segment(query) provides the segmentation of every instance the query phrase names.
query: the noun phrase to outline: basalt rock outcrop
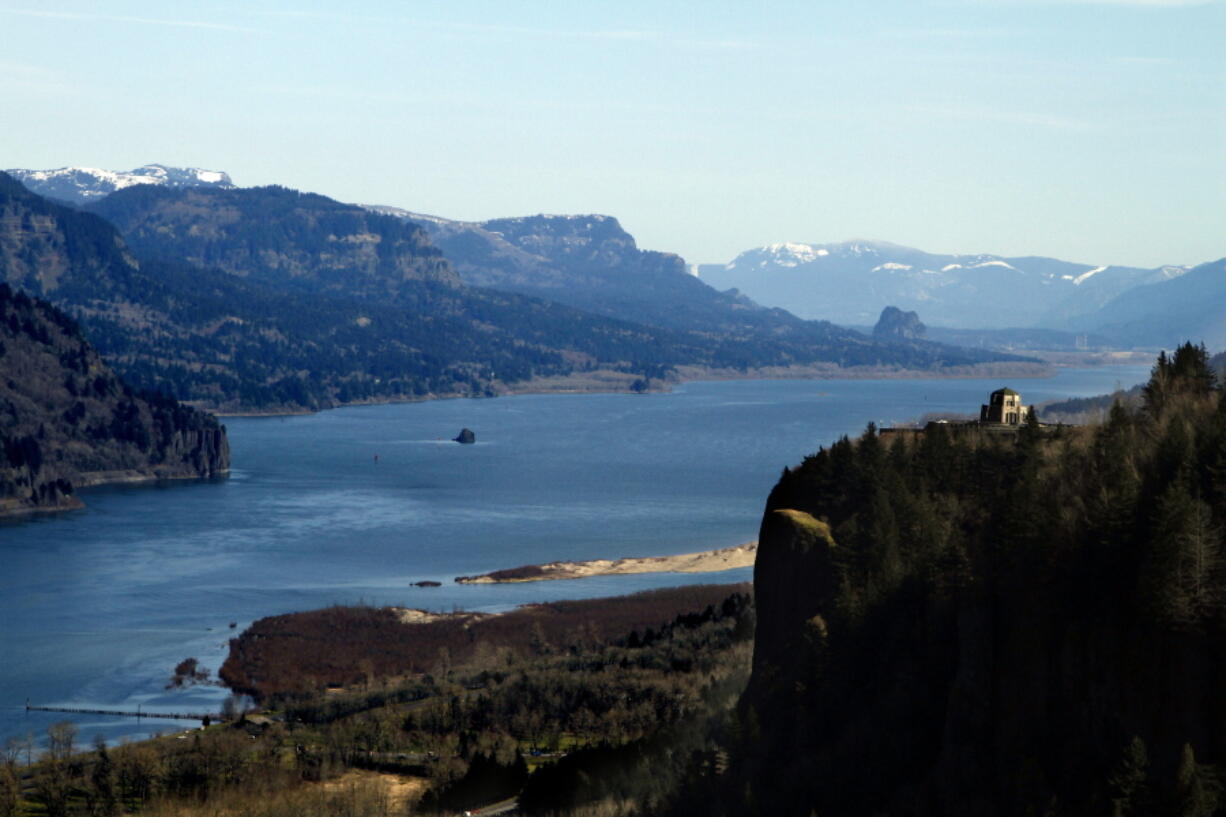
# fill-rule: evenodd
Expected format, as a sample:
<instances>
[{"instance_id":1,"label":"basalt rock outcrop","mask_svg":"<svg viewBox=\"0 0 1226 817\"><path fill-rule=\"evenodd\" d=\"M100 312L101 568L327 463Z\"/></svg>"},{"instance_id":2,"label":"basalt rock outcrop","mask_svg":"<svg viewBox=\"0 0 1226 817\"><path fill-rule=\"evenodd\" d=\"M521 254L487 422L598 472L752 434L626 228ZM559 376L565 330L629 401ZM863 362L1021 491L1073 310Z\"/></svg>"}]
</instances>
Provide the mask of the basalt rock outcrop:
<instances>
[{"instance_id":1,"label":"basalt rock outcrop","mask_svg":"<svg viewBox=\"0 0 1226 817\"><path fill-rule=\"evenodd\" d=\"M873 331L873 338L882 341L906 341L924 339L928 328L920 321L917 311L905 311L893 306L887 306L882 312Z\"/></svg>"},{"instance_id":2,"label":"basalt rock outcrop","mask_svg":"<svg viewBox=\"0 0 1226 817\"><path fill-rule=\"evenodd\" d=\"M225 429L216 418L157 393L136 393L109 369L80 333L74 321L50 305L0 283L0 515L79 507L75 488L106 482L208 477L227 473L230 458Z\"/></svg>"}]
</instances>

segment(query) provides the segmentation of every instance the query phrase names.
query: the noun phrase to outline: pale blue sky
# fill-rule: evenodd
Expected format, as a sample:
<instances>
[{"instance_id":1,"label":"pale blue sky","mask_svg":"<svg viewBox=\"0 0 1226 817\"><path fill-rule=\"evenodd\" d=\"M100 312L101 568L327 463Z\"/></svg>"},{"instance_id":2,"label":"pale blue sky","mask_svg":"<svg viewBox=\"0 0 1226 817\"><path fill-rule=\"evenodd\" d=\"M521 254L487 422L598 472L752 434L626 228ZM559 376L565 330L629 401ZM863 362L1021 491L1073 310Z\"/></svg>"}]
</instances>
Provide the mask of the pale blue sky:
<instances>
[{"instance_id":1,"label":"pale blue sky","mask_svg":"<svg viewBox=\"0 0 1226 817\"><path fill-rule=\"evenodd\" d=\"M388 204L464 220L536 213L602 212L617 216L645 248L679 252L691 263L724 262L743 249L772 242L879 238L935 251L1049 255L1093 263L1197 263L1226 256L1226 3L1213 1L839 0L832 2L318 2L71 2L0 0L0 167L94 166L121 170L152 162L227 170L239 185L278 183L355 202Z\"/></svg>"}]
</instances>

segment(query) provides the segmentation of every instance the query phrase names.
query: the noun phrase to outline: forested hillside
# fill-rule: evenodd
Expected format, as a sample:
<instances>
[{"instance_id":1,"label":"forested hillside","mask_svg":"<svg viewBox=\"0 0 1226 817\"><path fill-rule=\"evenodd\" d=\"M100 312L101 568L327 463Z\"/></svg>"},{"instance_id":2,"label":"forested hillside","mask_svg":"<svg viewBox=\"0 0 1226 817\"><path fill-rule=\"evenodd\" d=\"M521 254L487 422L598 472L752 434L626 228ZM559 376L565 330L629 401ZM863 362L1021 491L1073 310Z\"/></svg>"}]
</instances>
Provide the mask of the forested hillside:
<instances>
[{"instance_id":1,"label":"forested hillside","mask_svg":"<svg viewBox=\"0 0 1226 817\"><path fill-rule=\"evenodd\" d=\"M837 815L1213 814L1218 807L1220 770L1226 758L1226 568L1221 545L1226 516L1226 403L1203 348L1186 345L1158 362L1136 413L1117 405L1102 426L993 432L975 427L931 426L927 431L844 439L786 471L768 500L755 575L758 619L752 680L740 708L737 759L723 783L712 779L681 794L675 813Z\"/></svg>"},{"instance_id":2,"label":"forested hillside","mask_svg":"<svg viewBox=\"0 0 1226 817\"><path fill-rule=\"evenodd\" d=\"M410 222L341 203L325 197L276 186L256 188L175 188L141 185L119 191L88 205L87 209L114 224L138 258L187 263L197 267L218 269L262 284L304 292L325 293L361 300L415 298L415 282L457 286L459 279L422 229Z\"/></svg>"},{"instance_id":3,"label":"forested hillside","mask_svg":"<svg viewBox=\"0 0 1226 817\"><path fill-rule=\"evenodd\" d=\"M138 394L114 374L87 343L72 320L54 307L0 284L0 514L67 508L79 505L74 488L105 481L156 478L208 477L226 472L229 466L229 451L225 431L211 415L178 404L174 399L151 393Z\"/></svg>"},{"instance_id":4,"label":"forested hillside","mask_svg":"<svg viewBox=\"0 0 1226 817\"><path fill-rule=\"evenodd\" d=\"M289 263L248 270L246 276L176 261L138 260L107 220L40 199L0 173L0 280L46 298L73 315L102 354L133 384L230 410L318 409L352 401L491 394L537 377L565 376L605 369L624 373L626 380L658 375L676 362L711 360L711 343L604 318L540 300L455 286L437 253L427 252L419 266L403 241L392 260L380 260L376 251L355 251L369 266L335 271L323 260L300 273ZM291 208L288 225L273 223L263 234L276 245L302 213ZM345 295L333 274L351 277L358 294ZM395 235L417 235L400 222L386 219ZM244 257L253 262L271 257L259 247ZM138 199L154 188L132 188ZM286 191L274 190L268 195L281 200Z\"/></svg>"}]
</instances>

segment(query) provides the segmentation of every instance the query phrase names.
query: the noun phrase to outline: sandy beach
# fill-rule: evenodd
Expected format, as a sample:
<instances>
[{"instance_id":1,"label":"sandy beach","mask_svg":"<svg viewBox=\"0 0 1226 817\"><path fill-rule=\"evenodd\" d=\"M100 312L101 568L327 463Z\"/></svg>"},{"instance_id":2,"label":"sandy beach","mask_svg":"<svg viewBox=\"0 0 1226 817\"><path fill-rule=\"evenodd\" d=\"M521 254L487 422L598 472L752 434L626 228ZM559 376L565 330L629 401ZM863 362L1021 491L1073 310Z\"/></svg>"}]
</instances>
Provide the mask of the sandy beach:
<instances>
[{"instance_id":1,"label":"sandy beach","mask_svg":"<svg viewBox=\"0 0 1226 817\"><path fill-rule=\"evenodd\" d=\"M757 549L757 541L720 549L668 556L589 560L585 561L558 561L537 565L531 565L495 571L481 575L457 577L455 582L463 584L522 582L584 578L594 576L664 572L691 573L716 572L753 565Z\"/></svg>"}]
</instances>

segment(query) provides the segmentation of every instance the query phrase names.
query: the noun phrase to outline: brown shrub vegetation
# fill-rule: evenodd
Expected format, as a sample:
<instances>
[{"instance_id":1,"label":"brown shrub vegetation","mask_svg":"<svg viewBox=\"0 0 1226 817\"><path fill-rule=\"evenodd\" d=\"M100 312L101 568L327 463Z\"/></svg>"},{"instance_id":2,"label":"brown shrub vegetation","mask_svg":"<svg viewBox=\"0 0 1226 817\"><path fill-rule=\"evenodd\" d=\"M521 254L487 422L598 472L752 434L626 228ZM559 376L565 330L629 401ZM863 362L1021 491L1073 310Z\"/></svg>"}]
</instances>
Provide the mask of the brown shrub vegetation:
<instances>
[{"instance_id":1,"label":"brown shrub vegetation","mask_svg":"<svg viewBox=\"0 0 1226 817\"><path fill-rule=\"evenodd\" d=\"M520 657L549 648L568 649L605 643L667 622L680 615L719 606L731 593L750 593L749 584L733 585L698 585L649 591L619 597L528 605L502 615L477 618L463 614L425 623L405 623L393 609L358 606L339 606L260 619L230 643L230 654L218 674L232 689L264 700L271 696L300 697L330 686L351 686L381 679L436 672L441 660L455 667L499 653Z\"/></svg>"}]
</instances>

